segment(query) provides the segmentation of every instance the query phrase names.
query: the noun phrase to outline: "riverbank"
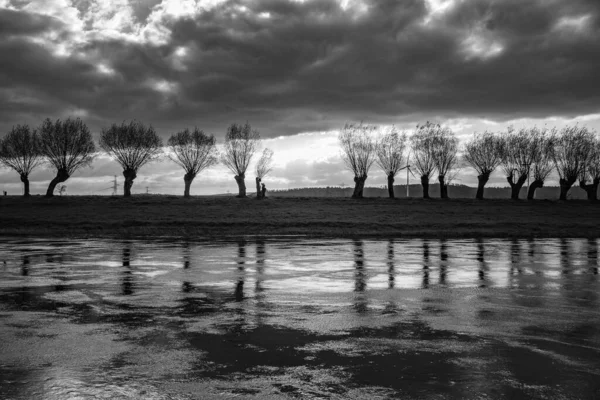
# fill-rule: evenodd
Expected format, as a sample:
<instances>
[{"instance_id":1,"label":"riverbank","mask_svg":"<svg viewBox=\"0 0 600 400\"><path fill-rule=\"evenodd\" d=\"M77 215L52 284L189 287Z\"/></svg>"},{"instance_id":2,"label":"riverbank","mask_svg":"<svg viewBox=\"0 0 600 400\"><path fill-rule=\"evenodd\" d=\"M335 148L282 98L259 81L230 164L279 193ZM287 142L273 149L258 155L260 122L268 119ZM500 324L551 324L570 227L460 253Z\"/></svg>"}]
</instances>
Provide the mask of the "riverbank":
<instances>
[{"instance_id":1,"label":"riverbank","mask_svg":"<svg viewBox=\"0 0 600 400\"><path fill-rule=\"evenodd\" d=\"M358 200L349 198L270 198L259 201L253 198L241 199L233 197L193 197L187 199L175 196L150 195L127 198L102 196L70 196L47 198L35 196L27 199L9 196L0 198L0 236L81 237L129 237L152 238L160 237L217 238L229 238L245 236L275 236L298 235L330 237L421 237L444 238L477 237L600 237L600 204L577 200L565 202L542 200L530 202L525 201L457 199L443 200L368 198Z\"/></svg>"}]
</instances>

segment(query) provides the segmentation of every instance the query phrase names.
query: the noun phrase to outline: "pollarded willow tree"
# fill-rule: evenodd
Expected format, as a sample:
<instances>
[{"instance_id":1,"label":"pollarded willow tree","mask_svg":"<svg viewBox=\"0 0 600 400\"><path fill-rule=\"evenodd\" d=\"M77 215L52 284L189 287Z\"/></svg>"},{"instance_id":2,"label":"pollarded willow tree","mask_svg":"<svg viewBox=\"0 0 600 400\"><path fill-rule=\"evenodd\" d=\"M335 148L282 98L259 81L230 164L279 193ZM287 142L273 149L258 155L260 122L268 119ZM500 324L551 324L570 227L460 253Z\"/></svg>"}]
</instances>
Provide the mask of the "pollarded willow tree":
<instances>
[{"instance_id":1,"label":"pollarded willow tree","mask_svg":"<svg viewBox=\"0 0 600 400\"><path fill-rule=\"evenodd\" d=\"M556 135L556 129L548 130L547 128L539 129L535 127L529 130L529 146L531 157L531 166L530 170L533 180L528 189L527 200L534 200L536 189L543 187L545 181L548 176L553 170L552 153L553 140Z\"/></svg>"},{"instance_id":2,"label":"pollarded willow tree","mask_svg":"<svg viewBox=\"0 0 600 400\"><path fill-rule=\"evenodd\" d=\"M435 166L438 172L438 179L440 187L440 196L443 200L448 198L448 184L452 178L451 173L457 167L458 159L458 139L455 135L449 128L439 126L439 129L433 131L434 133L434 146L433 157Z\"/></svg>"},{"instance_id":3,"label":"pollarded willow tree","mask_svg":"<svg viewBox=\"0 0 600 400\"><path fill-rule=\"evenodd\" d=\"M14 170L18 173L23 184L25 197L30 196L29 174L43 161L40 149L39 139L36 131L30 129L28 125L17 125L8 132L5 137L0 140L0 163Z\"/></svg>"},{"instance_id":4,"label":"pollarded willow tree","mask_svg":"<svg viewBox=\"0 0 600 400\"><path fill-rule=\"evenodd\" d=\"M487 131L481 134L475 134L473 138L465 144L463 159L477 171L478 175L478 186L476 194L476 199L484 199L484 188L493 172L499 165L502 159L501 156L502 141L498 135Z\"/></svg>"},{"instance_id":5,"label":"pollarded willow tree","mask_svg":"<svg viewBox=\"0 0 600 400\"><path fill-rule=\"evenodd\" d=\"M341 149L341 155L342 159L346 165L354 174L355 187L351 198L362 198L365 184L369 170L375 161L376 155L376 142L373 136L373 132L378 128L360 123L361 124L346 124L340 132L338 137Z\"/></svg>"},{"instance_id":6,"label":"pollarded willow tree","mask_svg":"<svg viewBox=\"0 0 600 400\"><path fill-rule=\"evenodd\" d=\"M390 199L395 197L393 183L394 185L395 178L399 171L406 168L406 160L404 154L406 146L406 133L399 134L395 127L391 127L389 131L383 134L377 142L376 147L377 163L387 176L388 194Z\"/></svg>"},{"instance_id":7,"label":"pollarded willow tree","mask_svg":"<svg viewBox=\"0 0 600 400\"><path fill-rule=\"evenodd\" d=\"M531 141L528 129L521 129L516 133L511 126L502 138L502 159L501 166L506 175L506 178L511 188L511 199L518 200L521 189L529 176L532 160Z\"/></svg>"},{"instance_id":8,"label":"pollarded willow tree","mask_svg":"<svg viewBox=\"0 0 600 400\"><path fill-rule=\"evenodd\" d=\"M74 119L68 118L63 121L59 119L53 122L49 118L43 122L39 130L40 149L41 153L49 164L56 170L56 175L49 184L46 194L47 197L53 197L56 184L64 182L79 168L90 165L95 155L96 148L91 134L88 128L80 118Z\"/></svg>"},{"instance_id":9,"label":"pollarded willow tree","mask_svg":"<svg viewBox=\"0 0 600 400\"><path fill-rule=\"evenodd\" d=\"M185 170L184 181L185 186L184 193L184 197L189 197L191 184L198 174L205 169L218 163L218 155L216 147L216 138L212 135L208 135L196 127L193 132L187 129L173 134L168 140L168 145L170 149L169 159L181 166Z\"/></svg>"},{"instance_id":10,"label":"pollarded willow tree","mask_svg":"<svg viewBox=\"0 0 600 400\"><path fill-rule=\"evenodd\" d=\"M562 129L555 139L552 154L553 161L559 176L560 194L559 200L567 200L567 196L570 189L582 172L586 164L595 139L593 134L587 128L576 126L567 126Z\"/></svg>"},{"instance_id":11,"label":"pollarded willow tree","mask_svg":"<svg viewBox=\"0 0 600 400\"><path fill-rule=\"evenodd\" d=\"M245 174L252 159L260 144L260 135L258 131L252 129L249 123L243 125L234 123L228 127L225 139L224 150L221 156L222 162L235 174L234 177L238 186L238 197L246 197Z\"/></svg>"},{"instance_id":12,"label":"pollarded willow tree","mask_svg":"<svg viewBox=\"0 0 600 400\"><path fill-rule=\"evenodd\" d=\"M121 125L113 124L108 128L103 129L101 135L99 143L102 148L120 164L123 169L123 175L125 179L124 186L124 196L127 197L131 196L131 187L139 169L148 163L157 159L162 152L162 141L152 126L146 126L142 123L134 120L127 124L124 121Z\"/></svg>"},{"instance_id":13,"label":"pollarded willow tree","mask_svg":"<svg viewBox=\"0 0 600 400\"><path fill-rule=\"evenodd\" d=\"M436 168L435 157L435 153L436 139L435 141L436 132L442 129L440 125L429 122L423 125L418 125L416 130L410 138L412 154L414 161L412 167L419 173L423 192L423 198L427 199L430 198L429 193L429 181Z\"/></svg>"},{"instance_id":14,"label":"pollarded willow tree","mask_svg":"<svg viewBox=\"0 0 600 400\"><path fill-rule=\"evenodd\" d=\"M600 138L596 137L592 143L588 157L583 170L580 175L580 187L586 191L588 200L594 201L597 200L597 194L600 181Z\"/></svg>"},{"instance_id":15,"label":"pollarded willow tree","mask_svg":"<svg viewBox=\"0 0 600 400\"><path fill-rule=\"evenodd\" d=\"M256 177L256 184L257 198L264 198L261 190L261 184L262 180L266 175L272 171L273 167L273 151L268 148L264 148L263 152L256 165L255 171Z\"/></svg>"}]
</instances>

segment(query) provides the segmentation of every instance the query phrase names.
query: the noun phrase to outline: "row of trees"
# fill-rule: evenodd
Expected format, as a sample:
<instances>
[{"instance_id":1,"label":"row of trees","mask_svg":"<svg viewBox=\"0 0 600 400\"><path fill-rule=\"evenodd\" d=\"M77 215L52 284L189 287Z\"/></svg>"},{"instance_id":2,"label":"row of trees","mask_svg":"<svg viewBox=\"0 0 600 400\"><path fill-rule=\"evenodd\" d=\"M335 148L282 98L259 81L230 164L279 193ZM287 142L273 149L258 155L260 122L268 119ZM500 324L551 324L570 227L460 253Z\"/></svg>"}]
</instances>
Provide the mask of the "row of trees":
<instances>
[{"instance_id":1,"label":"row of trees","mask_svg":"<svg viewBox=\"0 0 600 400\"><path fill-rule=\"evenodd\" d=\"M505 132L496 133L488 132L477 134L465 144L462 150L462 160L478 172L478 186L476 198L483 199L485 186L493 172L500 166L511 188L511 199L518 199L521 188L530 177L533 181L528 188L527 199L533 199L537 188L543 187L545 180L554 169L558 172L561 200L566 200L569 190L578 181L590 200L596 200L600 177L600 138L587 128L575 125L566 127L561 130L535 127L516 130L510 128ZM371 166L377 163L387 176L389 198L394 198L393 185L396 175L405 168L416 171L420 178L424 198L429 198L429 181L437 170L441 198L448 198L448 184L455 177L461 160L459 142L454 133L447 127L427 122L418 126L410 138L393 127L376 137L375 132L380 131L378 127L360 124L348 124L340 131L339 138L343 161L354 174L355 187L352 197L363 198L363 189Z\"/></svg>"},{"instance_id":2,"label":"row of trees","mask_svg":"<svg viewBox=\"0 0 600 400\"><path fill-rule=\"evenodd\" d=\"M511 197L518 200L520 191L528 178L533 178L527 197L533 199L537 188L543 187L545 180L554 169L559 173L560 200L566 200L568 192L578 179L590 200L596 200L600 177L600 139L585 127L567 126L561 130L544 128L514 129L499 133L484 132L476 135L463 146L461 159L458 139L448 127L428 122L418 126L410 138L393 127L382 133L378 127L361 124L346 124L339 134L343 160L354 174L355 187L352 197L363 198L363 192L370 168L377 163L387 176L389 198L394 196L393 186L397 173L406 168L416 171L420 179L424 198L429 198L429 182L436 171L442 198L448 198L448 184L456 176L460 160L476 169L478 176L477 198L483 199L485 186L494 171L500 166L511 188ZM63 121L46 119L37 130L24 125L16 125L0 142L0 162L16 171L24 185L25 196L29 196L29 174L39 165L46 163L56 171L56 175L49 184L46 195L52 197L57 184L64 182L78 169L90 164L98 153L89 129L81 120L69 118ZM260 133L247 124L233 124L228 127L222 153L217 150L215 137L195 128L192 132L188 129L173 134L168 140L168 157L184 169L185 197L189 196L191 184L198 174L221 161L233 174L239 189L238 197L246 197L245 176L251 162L261 145ZM116 160L123 169L125 196L130 196L133 183L140 168L164 154L162 141L153 128L136 121L102 128L98 146ZM272 169L273 151L265 148L255 167L257 197L261 197L261 181Z\"/></svg>"},{"instance_id":3,"label":"row of trees","mask_svg":"<svg viewBox=\"0 0 600 400\"><path fill-rule=\"evenodd\" d=\"M17 125L0 140L0 162L18 173L24 186L24 195L29 197L29 176L35 168L45 163L56 171L56 175L51 181L45 195L49 197L53 196L57 184L64 182L79 168L89 166L98 154L97 147L87 126L79 119L69 119L52 121L47 118L38 129L31 129L26 125ZM239 197L246 197L245 174L261 143L260 134L247 123L243 125L233 124L228 128L222 153L217 150L215 137L195 128L192 132L188 129L175 133L168 139L168 157L184 169L184 196L189 197L191 184L200 172L222 161L234 174L239 188ZM124 188L124 196L130 196L133 183L140 168L157 159L163 154L163 142L154 129L137 121L132 121L128 123L114 124L102 130L98 143L100 148L121 165L125 179ZM272 168L273 151L266 147L256 165L256 179L257 197L262 197L260 183Z\"/></svg>"}]
</instances>

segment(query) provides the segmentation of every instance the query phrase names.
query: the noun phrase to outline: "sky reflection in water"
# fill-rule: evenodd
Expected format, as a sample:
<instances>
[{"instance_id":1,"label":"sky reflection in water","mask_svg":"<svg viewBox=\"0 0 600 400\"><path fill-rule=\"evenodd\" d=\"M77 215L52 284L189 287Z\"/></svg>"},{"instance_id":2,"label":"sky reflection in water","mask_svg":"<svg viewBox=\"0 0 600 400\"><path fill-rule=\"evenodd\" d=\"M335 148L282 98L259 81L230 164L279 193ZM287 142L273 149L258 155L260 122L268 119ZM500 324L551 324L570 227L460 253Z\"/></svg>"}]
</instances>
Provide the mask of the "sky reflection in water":
<instances>
[{"instance_id":1,"label":"sky reflection in water","mask_svg":"<svg viewBox=\"0 0 600 400\"><path fill-rule=\"evenodd\" d=\"M600 393L600 334L598 240L579 239L507 240L324 240L209 242L161 242L90 240L12 240L0 243L0 398L101 396L116 398L194 398L232 396L316 397L407 396L479 396L499 397L522 396L587 398Z\"/></svg>"}]
</instances>

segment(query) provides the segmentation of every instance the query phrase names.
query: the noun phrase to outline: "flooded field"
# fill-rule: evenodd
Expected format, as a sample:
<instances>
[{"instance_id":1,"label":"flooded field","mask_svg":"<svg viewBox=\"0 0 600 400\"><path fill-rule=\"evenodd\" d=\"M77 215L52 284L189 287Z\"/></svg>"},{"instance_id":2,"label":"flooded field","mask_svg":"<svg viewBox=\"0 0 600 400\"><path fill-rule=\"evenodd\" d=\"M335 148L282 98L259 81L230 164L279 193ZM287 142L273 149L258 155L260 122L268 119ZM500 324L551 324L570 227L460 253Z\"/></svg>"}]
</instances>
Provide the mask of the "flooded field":
<instances>
[{"instance_id":1,"label":"flooded field","mask_svg":"<svg viewBox=\"0 0 600 400\"><path fill-rule=\"evenodd\" d=\"M455 398L492 399L505 398L580 399L600 398L600 318L599 239L491 240L280 240L224 242L196 242L4 239L0 245L0 399L69 399L340 398Z\"/></svg>"}]
</instances>

